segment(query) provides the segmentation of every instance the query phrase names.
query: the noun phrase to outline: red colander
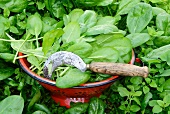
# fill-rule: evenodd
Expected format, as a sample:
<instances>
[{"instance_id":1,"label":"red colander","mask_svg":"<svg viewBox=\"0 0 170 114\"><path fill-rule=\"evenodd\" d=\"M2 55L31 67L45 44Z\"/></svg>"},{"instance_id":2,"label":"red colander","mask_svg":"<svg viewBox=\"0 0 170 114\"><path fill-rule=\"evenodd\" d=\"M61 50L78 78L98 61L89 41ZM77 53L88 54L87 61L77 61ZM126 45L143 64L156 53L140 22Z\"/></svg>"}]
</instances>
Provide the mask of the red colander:
<instances>
[{"instance_id":1,"label":"red colander","mask_svg":"<svg viewBox=\"0 0 170 114\"><path fill-rule=\"evenodd\" d=\"M106 89L114 83L115 81L120 79L122 77L118 76L112 76L112 77L105 80L99 82L89 83L82 84L79 86L74 87L70 88L64 88L64 89L56 87L55 82L55 81L50 80L38 75L34 72L29 69L30 65L26 58L20 58L19 61L19 63L22 69L30 76L36 80L45 88L50 91L52 99L57 103L60 103L60 106L65 106L68 108L70 108L70 102L88 102L90 98L95 97L99 97L105 89ZM129 64L133 64L135 60L135 56L133 50L132 53L132 58ZM22 53L20 51L18 56L23 56L24 54Z\"/></svg>"}]
</instances>

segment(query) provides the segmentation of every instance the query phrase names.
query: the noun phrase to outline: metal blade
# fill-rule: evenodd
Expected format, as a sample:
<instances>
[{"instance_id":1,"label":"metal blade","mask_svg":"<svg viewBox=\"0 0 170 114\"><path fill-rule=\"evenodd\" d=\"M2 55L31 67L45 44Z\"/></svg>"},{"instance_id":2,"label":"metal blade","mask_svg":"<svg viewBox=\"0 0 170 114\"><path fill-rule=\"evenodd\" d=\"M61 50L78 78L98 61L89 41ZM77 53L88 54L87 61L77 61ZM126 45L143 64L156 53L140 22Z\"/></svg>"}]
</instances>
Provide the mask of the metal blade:
<instances>
[{"instance_id":1,"label":"metal blade","mask_svg":"<svg viewBox=\"0 0 170 114\"><path fill-rule=\"evenodd\" d=\"M58 52L57 52L51 55L45 62L43 72L44 73L44 77L48 78L50 79L54 70L59 66L65 64L71 65L74 66L83 72L86 71L87 67L86 69L86 65L82 59L77 55L71 52L64 51L60 51ZM50 73L49 70L49 65L52 64L52 67Z\"/></svg>"}]
</instances>

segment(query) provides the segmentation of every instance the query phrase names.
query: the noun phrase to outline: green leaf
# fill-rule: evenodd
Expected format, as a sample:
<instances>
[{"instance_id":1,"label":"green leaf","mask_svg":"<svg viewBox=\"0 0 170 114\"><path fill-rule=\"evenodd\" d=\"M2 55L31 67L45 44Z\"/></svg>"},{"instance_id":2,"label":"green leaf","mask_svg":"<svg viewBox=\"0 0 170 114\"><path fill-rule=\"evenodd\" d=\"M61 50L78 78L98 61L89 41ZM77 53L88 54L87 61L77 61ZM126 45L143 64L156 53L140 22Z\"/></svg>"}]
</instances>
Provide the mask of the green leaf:
<instances>
[{"instance_id":1,"label":"green leaf","mask_svg":"<svg viewBox=\"0 0 170 114\"><path fill-rule=\"evenodd\" d=\"M30 111L32 107L33 107L36 102L38 102L39 98L40 100L41 94L41 93L39 89L36 89L36 91L33 97L29 103L27 108L28 110L29 111Z\"/></svg>"},{"instance_id":2,"label":"green leaf","mask_svg":"<svg viewBox=\"0 0 170 114\"><path fill-rule=\"evenodd\" d=\"M108 25L114 25L116 21L116 17L108 16L103 16L105 17L100 17L97 22L96 25L105 25L103 24Z\"/></svg>"},{"instance_id":3,"label":"green leaf","mask_svg":"<svg viewBox=\"0 0 170 114\"><path fill-rule=\"evenodd\" d=\"M104 113L105 105L104 103L101 99L94 97L92 98L91 98L89 103L88 114L103 114Z\"/></svg>"},{"instance_id":4,"label":"green leaf","mask_svg":"<svg viewBox=\"0 0 170 114\"><path fill-rule=\"evenodd\" d=\"M131 83L134 84L138 85L142 83L143 79L142 77L132 77L130 80Z\"/></svg>"},{"instance_id":5,"label":"green leaf","mask_svg":"<svg viewBox=\"0 0 170 114\"><path fill-rule=\"evenodd\" d=\"M150 90L150 88L148 86L144 86L143 89L144 94L148 93Z\"/></svg>"},{"instance_id":6,"label":"green leaf","mask_svg":"<svg viewBox=\"0 0 170 114\"><path fill-rule=\"evenodd\" d=\"M16 95L12 95L6 98L0 102L0 108L1 106L0 110L0 114L22 114L22 113L24 106L24 99L20 96ZM20 105L15 105L18 104Z\"/></svg>"},{"instance_id":7,"label":"green leaf","mask_svg":"<svg viewBox=\"0 0 170 114\"><path fill-rule=\"evenodd\" d=\"M32 35L36 35L37 36L41 33L42 29L42 22L40 17L38 13L35 13L35 14L28 17L27 24L27 28L26 28L28 32L32 34Z\"/></svg>"},{"instance_id":8,"label":"green leaf","mask_svg":"<svg viewBox=\"0 0 170 114\"><path fill-rule=\"evenodd\" d=\"M52 30L48 32L44 35L43 40L42 46L43 48L42 49L45 55L47 54L47 53L50 49L55 41L57 40L63 35L64 31L61 29L55 29L53 30Z\"/></svg>"},{"instance_id":9,"label":"green leaf","mask_svg":"<svg viewBox=\"0 0 170 114\"><path fill-rule=\"evenodd\" d=\"M154 107L152 106L158 105L157 100L152 100L150 101L149 102L149 106Z\"/></svg>"},{"instance_id":10,"label":"green leaf","mask_svg":"<svg viewBox=\"0 0 170 114\"><path fill-rule=\"evenodd\" d=\"M170 37L168 36L159 36L155 38L154 39L153 41L155 46L159 47L164 46L170 44Z\"/></svg>"},{"instance_id":11,"label":"green leaf","mask_svg":"<svg viewBox=\"0 0 170 114\"><path fill-rule=\"evenodd\" d=\"M152 18L153 17L152 12L152 8L149 4L143 3L139 3L133 8L132 8L128 14L127 19L127 26L129 30L130 33L139 33L148 25Z\"/></svg>"},{"instance_id":12,"label":"green leaf","mask_svg":"<svg viewBox=\"0 0 170 114\"><path fill-rule=\"evenodd\" d=\"M166 103L170 104L170 95L169 94L167 95L163 98L163 102Z\"/></svg>"},{"instance_id":13,"label":"green leaf","mask_svg":"<svg viewBox=\"0 0 170 114\"><path fill-rule=\"evenodd\" d=\"M42 111L46 114L52 114L46 105L42 104L39 104L35 103L33 107L33 110L38 110Z\"/></svg>"},{"instance_id":14,"label":"green leaf","mask_svg":"<svg viewBox=\"0 0 170 114\"><path fill-rule=\"evenodd\" d=\"M159 76L159 77L164 76L170 76L170 69L166 69L168 70L164 70Z\"/></svg>"},{"instance_id":15,"label":"green leaf","mask_svg":"<svg viewBox=\"0 0 170 114\"><path fill-rule=\"evenodd\" d=\"M75 22L73 21L77 22L80 17L84 12L82 9L74 9L69 13L68 17L69 15L70 21L71 22Z\"/></svg>"},{"instance_id":16,"label":"green leaf","mask_svg":"<svg viewBox=\"0 0 170 114\"><path fill-rule=\"evenodd\" d=\"M132 0L134 1L130 0L121 0L119 6L119 7L117 11L117 15L121 15L126 14L138 3L141 1L139 0Z\"/></svg>"},{"instance_id":17,"label":"green leaf","mask_svg":"<svg viewBox=\"0 0 170 114\"><path fill-rule=\"evenodd\" d=\"M69 72L68 70L65 75L61 77L58 77L56 80L56 86L60 88L69 88L75 86L79 86L79 85L84 83L88 81L90 77L90 74L86 72L82 72L78 69L75 69L71 68L70 70L69 68Z\"/></svg>"},{"instance_id":18,"label":"green leaf","mask_svg":"<svg viewBox=\"0 0 170 114\"><path fill-rule=\"evenodd\" d=\"M133 93L133 96L141 96L142 95L142 91L137 91Z\"/></svg>"},{"instance_id":19,"label":"green leaf","mask_svg":"<svg viewBox=\"0 0 170 114\"><path fill-rule=\"evenodd\" d=\"M169 51L170 49L170 44L163 46L159 48L153 50L146 55L146 57L154 59L157 59L161 57L161 55L162 55Z\"/></svg>"},{"instance_id":20,"label":"green leaf","mask_svg":"<svg viewBox=\"0 0 170 114\"><path fill-rule=\"evenodd\" d=\"M86 10L80 17L78 21L80 25L81 31L81 33L83 33L87 31L87 29L91 28L93 26L97 23L97 15L94 11L90 10Z\"/></svg>"},{"instance_id":21,"label":"green leaf","mask_svg":"<svg viewBox=\"0 0 170 114\"><path fill-rule=\"evenodd\" d=\"M78 42L80 43L76 43L71 46L70 45L68 49L67 50L67 51L72 52L78 55L83 59L83 58L87 58L90 54L91 56L92 50L93 50L91 45L89 43L83 42Z\"/></svg>"},{"instance_id":22,"label":"green leaf","mask_svg":"<svg viewBox=\"0 0 170 114\"><path fill-rule=\"evenodd\" d=\"M64 114L80 114L85 113L89 105L88 103L78 103L76 104L72 107L65 111Z\"/></svg>"},{"instance_id":23,"label":"green leaf","mask_svg":"<svg viewBox=\"0 0 170 114\"><path fill-rule=\"evenodd\" d=\"M163 9L158 7L152 7L153 13L153 15L157 15L161 13L165 13L167 12Z\"/></svg>"},{"instance_id":24,"label":"green leaf","mask_svg":"<svg viewBox=\"0 0 170 114\"><path fill-rule=\"evenodd\" d=\"M160 100L157 100L157 102L160 107L164 107L164 101Z\"/></svg>"},{"instance_id":25,"label":"green leaf","mask_svg":"<svg viewBox=\"0 0 170 114\"><path fill-rule=\"evenodd\" d=\"M138 112L140 109L141 108L137 105L131 105L130 108L131 111L134 112Z\"/></svg>"},{"instance_id":26,"label":"green leaf","mask_svg":"<svg viewBox=\"0 0 170 114\"><path fill-rule=\"evenodd\" d=\"M118 60L119 54L117 50L113 48L109 47L104 47L102 48L101 48L91 54L91 55L87 58L92 59L93 63L94 61L97 62L116 62ZM103 54L104 51L105 54Z\"/></svg>"},{"instance_id":27,"label":"green leaf","mask_svg":"<svg viewBox=\"0 0 170 114\"><path fill-rule=\"evenodd\" d=\"M162 112L162 109L159 105L155 105L152 110L153 113L157 113Z\"/></svg>"},{"instance_id":28,"label":"green leaf","mask_svg":"<svg viewBox=\"0 0 170 114\"><path fill-rule=\"evenodd\" d=\"M0 58L6 61L7 62L12 62L14 58L15 55L14 54L6 53L0 53Z\"/></svg>"},{"instance_id":29,"label":"green leaf","mask_svg":"<svg viewBox=\"0 0 170 114\"><path fill-rule=\"evenodd\" d=\"M164 31L164 35L167 36L169 36L170 34L169 29L170 31L170 23L169 25L170 21L170 15L167 13L161 13L157 15L156 20L156 25L158 29L158 30L163 31Z\"/></svg>"},{"instance_id":30,"label":"green leaf","mask_svg":"<svg viewBox=\"0 0 170 114\"><path fill-rule=\"evenodd\" d=\"M15 33L15 34L19 33L18 29L14 26L10 26L10 32Z\"/></svg>"},{"instance_id":31,"label":"green leaf","mask_svg":"<svg viewBox=\"0 0 170 114\"><path fill-rule=\"evenodd\" d=\"M36 57L32 55L27 57L28 62L35 66L39 69L40 69L40 62L37 57Z\"/></svg>"},{"instance_id":32,"label":"green leaf","mask_svg":"<svg viewBox=\"0 0 170 114\"><path fill-rule=\"evenodd\" d=\"M130 93L126 88L122 87L118 87L118 90L119 94L123 97L131 95L130 94Z\"/></svg>"},{"instance_id":33,"label":"green leaf","mask_svg":"<svg viewBox=\"0 0 170 114\"><path fill-rule=\"evenodd\" d=\"M133 49L134 48L139 46L143 44L149 40L150 39L150 35L147 33L133 33L126 36L129 40L130 38L130 40L132 44Z\"/></svg>"},{"instance_id":34,"label":"green leaf","mask_svg":"<svg viewBox=\"0 0 170 114\"><path fill-rule=\"evenodd\" d=\"M63 30L64 30L64 33L62 37L62 41L65 43L74 42L79 38L80 38L80 27L78 23L76 22L71 22L66 26L65 27Z\"/></svg>"},{"instance_id":35,"label":"green leaf","mask_svg":"<svg viewBox=\"0 0 170 114\"><path fill-rule=\"evenodd\" d=\"M158 87L157 86L156 82L154 81L156 80L152 80L152 81L149 85L154 88Z\"/></svg>"},{"instance_id":36,"label":"green leaf","mask_svg":"<svg viewBox=\"0 0 170 114\"><path fill-rule=\"evenodd\" d=\"M89 28L85 34L88 35L92 35L105 34L116 32L118 32L118 28L114 25L106 24L102 24L104 25L97 25L90 28Z\"/></svg>"},{"instance_id":37,"label":"green leaf","mask_svg":"<svg viewBox=\"0 0 170 114\"><path fill-rule=\"evenodd\" d=\"M3 0L2 3L0 1L0 7L4 9L5 8L7 8L12 12L18 13L23 11L27 6L28 5L28 1L26 0L9 0L11 1L4 0L7 2L3 2L5 1Z\"/></svg>"},{"instance_id":38,"label":"green leaf","mask_svg":"<svg viewBox=\"0 0 170 114\"><path fill-rule=\"evenodd\" d=\"M170 66L170 50L166 52L161 55L160 58L162 61L166 61L169 66ZM169 72L167 68L167 72L166 70L165 73ZM164 75L165 75L165 74L164 73Z\"/></svg>"},{"instance_id":39,"label":"green leaf","mask_svg":"<svg viewBox=\"0 0 170 114\"><path fill-rule=\"evenodd\" d=\"M130 52L132 51L132 46L130 40L127 38L123 37L123 35L119 33L115 33L117 34L112 34L100 35L96 37L95 36L96 42L99 46L105 47L106 46L112 47L118 50L121 56L125 56L126 55Z\"/></svg>"},{"instance_id":40,"label":"green leaf","mask_svg":"<svg viewBox=\"0 0 170 114\"><path fill-rule=\"evenodd\" d=\"M170 79L167 79L163 85L163 89L166 90L170 90Z\"/></svg>"},{"instance_id":41,"label":"green leaf","mask_svg":"<svg viewBox=\"0 0 170 114\"><path fill-rule=\"evenodd\" d=\"M13 73L14 75L14 68L7 65L11 65L9 63L5 63L2 61L0 61L1 62L0 65L1 65L0 68L0 80L3 80L11 76L12 76Z\"/></svg>"},{"instance_id":42,"label":"green leaf","mask_svg":"<svg viewBox=\"0 0 170 114\"><path fill-rule=\"evenodd\" d=\"M38 8L39 10L44 9L45 5L45 4L41 2L37 2Z\"/></svg>"},{"instance_id":43,"label":"green leaf","mask_svg":"<svg viewBox=\"0 0 170 114\"><path fill-rule=\"evenodd\" d=\"M115 0L102 0L101 2L97 3L97 6L107 6L113 2Z\"/></svg>"},{"instance_id":44,"label":"green leaf","mask_svg":"<svg viewBox=\"0 0 170 114\"><path fill-rule=\"evenodd\" d=\"M48 114L42 111L36 111L31 114Z\"/></svg>"},{"instance_id":45,"label":"green leaf","mask_svg":"<svg viewBox=\"0 0 170 114\"><path fill-rule=\"evenodd\" d=\"M141 102L138 97L133 97L133 100L140 106L141 106Z\"/></svg>"}]
</instances>

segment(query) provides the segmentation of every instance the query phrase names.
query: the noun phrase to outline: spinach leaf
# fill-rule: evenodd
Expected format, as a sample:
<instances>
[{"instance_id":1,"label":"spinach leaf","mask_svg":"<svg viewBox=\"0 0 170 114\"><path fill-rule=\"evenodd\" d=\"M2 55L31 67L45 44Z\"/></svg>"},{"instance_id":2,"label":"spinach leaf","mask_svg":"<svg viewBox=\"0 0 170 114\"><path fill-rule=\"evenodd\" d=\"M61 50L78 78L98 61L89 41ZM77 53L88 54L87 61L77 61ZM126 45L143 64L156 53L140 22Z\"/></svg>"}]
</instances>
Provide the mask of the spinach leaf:
<instances>
[{"instance_id":1,"label":"spinach leaf","mask_svg":"<svg viewBox=\"0 0 170 114\"><path fill-rule=\"evenodd\" d=\"M170 29L170 23L169 25L170 21L170 15L167 13L161 13L157 15L156 20L156 25L158 29L159 30L164 31L164 35L166 36L170 35L170 31L169 33Z\"/></svg>"},{"instance_id":2,"label":"spinach leaf","mask_svg":"<svg viewBox=\"0 0 170 114\"><path fill-rule=\"evenodd\" d=\"M134 48L143 44L149 40L150 39L150 35L147 33L133 33L126 36L129 40L130 38L130 40L132 44L133 49Z\"/></svg>"},{"instance_id":3,"label":"spinach leaf","mask_svg":"<svg viewBox=\"0 0 170 114\"><path fill-rule=\"evenodd\" d=\"M105 105L103 101L101 99L94 97L92 98L91 98L89 103L88 114L103 114L105 109Z\"/></svg>"},{"instance_id":4,"label":"spinach leaf","mask_svg":"<svg viewBox=\"0 0 170 114\"><path fill-rule=\"evenodd\" d=\"M160 58L162 61L166 61L169 66L170 66L170 50L168 50L168 51L164 53L161 55L160 54Z\"/></svg>"},{"instance_id":5,"label":"spinach leaf","mask_svg":"<svg viewBox=\"0 0 170 114\"><path fill-rule=\"evenodd\" d=\"M63 26L63 22L61 21L59 22L53 18L49 17L42 17L42 28L41 35L44 35L45 33L54 29L61 28ZM60 26L60 24L61 24L61 25Z\"/></svg>"},{"instance_id":6,"label":"spinach leaf","mask_svg":"<svg viewBox=\"0 0 170 114\"><path fill-rule=\"evenodd\" d=\"M64 114L80 114L85 113L88 107L88 103L78 103L76 104L72 107L64 112Z\"/></svg>"},{"instance_id":7,"label":"spinach leaf","mask_svg":"<svg viewBox=\"0 0 170 114\"><path fill-rule=\"evenodd\" d=\"M161 13L165 13L167 12L163 9L158 7L152 7L153 13L153 15L157 15Z\"/></svg>"},{"instance_id":8,"label":"spinach leaf","mask_svg":"<svg viewBox=\"0 0 170 114\"><path fill-rule=\"evenodd\" d=\"M115 49L112 47L105 47L101 48L91 54L88 58L93 60L91 61L100 62L116 62L118 60L119 56L119 52Z\"/></svg>"},{"instance_id":9,"label":"spinach leaf","mask_svg":"<svg viewBox=\"0 0 170 114\"><path fill-rule=\"evenodd\" d=\"M159 48L153 50L146 55L147 58L156 59L161 58L159 57L170 50L170 44L163 46Z\"/></svg>"},{"instance_id":10,"label":"spinach leaf","mask_svg":"<svg viewBox=\"0 0 170 114\"><path fill-rule=\"evenodd\" d=\"M133 8L132 8L128 14L127 19L127 26L129 30L130 33L139 33L148 25L152 18L153 17L152 12L152 7L148 4L144 3L140 3L138 4Z\"/></svg>"},{"instance_id":11,"label":"spinach leaf","mask_svg":"<svg viewBox=\"0 0 170 114\"><path fill-rule=\"evenodd\" d=\"M63 43L75 42L79 37L80 39L80 27L78 23L76 22L70 22L68 25L63 28L64 32L63 37L62 35L62 39Z\"/></svg>"},{"instance_id":12,"label":"spinach leaf","mask_svg":"<svg viewBox=\"0 0 170 114\"><path fill-rule=\"evenodd\" d=\"M92 52L93 48L92 47L89 43L83 42L79 42L81 43L76 43L71 46L67 49L67 51L72 52L78 55L83 59L84 57L84 59L89 56Z\"/></svg>"},{"instance_id":13,"label":"spinach leaf","mask_svg":"<svg viewBox=\"0 0 170 114\"><path fill-rule=\"evenodd\" d=\"M7 62L12 62L14 58L15 55L10 53L0 53L0 58L6 61Z\"/></svg>"},{"instance_id":14,"label":"spinach leaf","mask_svg":"<svg viewBox=\"0 0 170 114\"><path fill-rule=\"evenodd\" d=\"M107 47L112 47L119 51L120 55L120 56L124 56L130 52L131 52L132 48L132 47L131 43L129 39L124 37L121 33L112 33L114 34L99 35L96 37L94 38L96 39L95 43L92 43L92 46L96 47L95 46L97 43L98 47L105 47L109 46Z\"/></svg>"},{"instance_id":15,"label":"spinach leaf","mask_svg":"<svg viewBox=\"0 0 170 114\"><path fill-rule=\"evenodd\" d=\"M90 77L90 74L87 72L82 72L78 69L74 68L70 68L72 69L69 69L69 71L67 71L65 75L61 77L58 77L56 80L56 86L60 88L68 88L72 87L77 86L84 83L88 81Z\"/></svg>"},{"instance_id":16,"label":"spinach leaf","mask_svg":"<svg viewBox=\"0 0 170 114\"><path fill-rule=\"evenodd\" d=\"M130 0L121 0L119 4L119 7L117 11L117 15L121 15L126 14L138 3L141 1L139 0L132 0L134 1Z\"/></svg>"},{"instance_id":17,"label":"spinach leaf","mask_svg":"<svg viewBox=\"0 0 170 114\"><path fill-rule=\"evenodd\" d=\"M0 27L1 25L0 32L0 37L4 37L5 36L4 32L10 28L10 23L9 19L6 18L0 15Z\"/></svg>"},{"instance_id":18,"label":"spinach leaf","mask_svg":"<svg viewBox=\"0 0 170 114\"><path fill-rule=\"evenodd\" d=\"M143 101L142 99L141 108L143 111L147 106L149 102L149 101L152 97L153 96L151 92L147 92L149 93L145 93L147 94L145 95Z\"/></svg>"},{"instance_id":19,"label":"spinach leaf","mask_svg":"<svg viewBox=\"0 0 170 114\"><path fill-rule=\"evenodd\" d=\"M62 18L65 13L66 15L66 11L63 5L62 6L62 2L58 1L56 1L53 3L52 4L50 0L51 8L51 13L57 18Z\"/></svg>"},{"instance_id":20,"label":"spinach leaf","mask_svg":"<svg viewBox=\"0 0 170 114\"><path fill-rule=\"evenodd\" d=\"M37 45L39 45L38 41L38 37L42 30L42 22L39 14L37 13L35 13L35 14L28 17L27 23L27 27L26 28L29 33L36 36L36 44L38 48L39 46Z\"/></svg>"},{"instance_id":21,"label":"spinach leaf","mask_svg":"<svg viewBox=\"0 0 170 114\"><path fill-rule=\"evenodd\" d=\"M43 38L42 49L45 55L47 54L47 53L50 49L54 42L57 40L63 35L64 31L61 29L56 29L52 30L46 33Z\"/></svg>"},{"instance_id":22,"label":"spinach leaf","mask_svg":"<svg viewBox=\"0 0 170 114\"><path fill-rule=\"evenodd\" d=\"M12 67L7 66L2 68L1 66L0 71L0 80L3 80L13 75L11 74L14 74L14 68Z\"/></svg>"},{"instance_id":23,"label":"spinach leaf","mask_svg":"<svg viewBox=\"0 0 170 114\"><path fill-rule=\"evenodd\" d=\"M116 24L116 17L108 16L103 16L105 17L100 17L97 21L96 25L105 25L103 24L108 25L112 25Z\"/></svg>"},{"instance_id":24,"label":"spinach leaf","mask_svg":"<svg viewBox=\"0 0 170 114\"><path fill-rule=\"evenodd\" d=\"M83 33L87 31L87 29L91 28L93 26L97 23L97 15L94 11L90 10L86 10L80 17L78 21L80 25L81 31L81 33Z\"/></svg>"},{"instance_id":25,"label":"spinach leaf","mask_svg":"<svg viewBox=\"0 0 170 114\"><path fill-rule=\"evenodd\" d=\"M7 1L8 0L4 1L1 1L0 3L0 7L4 9L7 8L12 12L16 12L17 13L22 12L25 8L26 10L27 4L28 6L28 1L26 0L11 0Z\"/></svg>"},{"instance_id":26,"label":"spinach leaf","mask_svg":"<svg viewBox=\"0 0 170 114\"><path fill-rule=\"evenodd\" d=\"M28 62L35 66L36 66L36 68L40 69L40 62L37 57L36 57L32 55L27 57Z\"/></svg>"},{"instance_id":27,"label":"spinach leaf","mask_svg":"<svg viewBox=\"0 0 170 114\"><path fill-rule=\"evenodd\" d=\"M118 32L118 28L114 25L105 24L101 25L97 25L90 28L89 28L85 34L88 35L92 35L105 34L116 32Z\"/></svg>"},{"instance_id":28,"label":"spinach leaf","mask_svg":"<svg viewBox=\"0 0 170 114\"><path fill-rule=\"evenodd\" d=\"M0 113L3 114L12 114L13 113L18 114L22 114L22 113L24 106L24 99L20 96L16 95L12 95L6 98L0 102L0 108L1 106L0 111ZM18 104L20 105L15 105Z\"/></svg>"},{"instance_id":29,"label":"spinach leaf","mask_svg":"<svg viewBox=\"0 0 170 114\"><path fill-rule=\"evenodd\" d=\"M159 36L155 38L154 38L153 42L155 46L159 47L164 46L170 44L170 37L168 36Z\"/></svg>"},{"instance_id":30,"label":"spinach leaf","mask_svg":"<svg viewBox=\"0 0 170 114\"><path fill-rule=\"evenodd\" d=\"M78 21L78 20L80 17L84 12L82 9L75 9L71 11L68 16L69 16L70 20L70 22Z\"/></svg>"}]
</instances>

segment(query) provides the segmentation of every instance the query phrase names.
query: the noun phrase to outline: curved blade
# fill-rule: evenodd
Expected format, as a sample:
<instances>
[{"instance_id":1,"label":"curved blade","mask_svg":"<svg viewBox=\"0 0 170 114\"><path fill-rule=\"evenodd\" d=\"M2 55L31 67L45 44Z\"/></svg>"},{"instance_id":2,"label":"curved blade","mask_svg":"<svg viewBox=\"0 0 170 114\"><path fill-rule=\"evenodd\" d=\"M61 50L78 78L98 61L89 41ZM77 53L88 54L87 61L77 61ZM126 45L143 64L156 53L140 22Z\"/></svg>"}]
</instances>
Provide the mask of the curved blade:
<instances>
[{"instance_id":1,"label":"curved blade","mask_svg":"<svg viewBox=\"0 0 170 114\"><path fill-rule=\"evenodd\" d=\"M61 65L66 64L74 66L83 72L86 71L86 65L82 59L77 55L71 52L64 51L61 51L57 52L51 55L45 62L43 72L45 77L50 79L52 75L52 73L57 67ZM50 66L48 65L52 64L51 70L49 73L49 68Z\"/></svg>"}]
</instances>

